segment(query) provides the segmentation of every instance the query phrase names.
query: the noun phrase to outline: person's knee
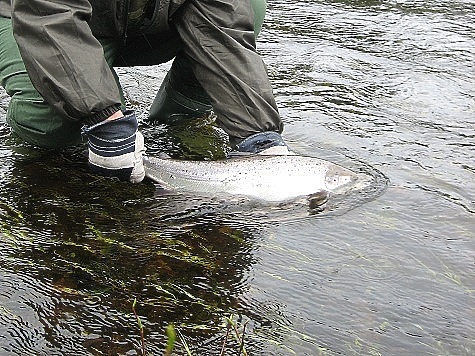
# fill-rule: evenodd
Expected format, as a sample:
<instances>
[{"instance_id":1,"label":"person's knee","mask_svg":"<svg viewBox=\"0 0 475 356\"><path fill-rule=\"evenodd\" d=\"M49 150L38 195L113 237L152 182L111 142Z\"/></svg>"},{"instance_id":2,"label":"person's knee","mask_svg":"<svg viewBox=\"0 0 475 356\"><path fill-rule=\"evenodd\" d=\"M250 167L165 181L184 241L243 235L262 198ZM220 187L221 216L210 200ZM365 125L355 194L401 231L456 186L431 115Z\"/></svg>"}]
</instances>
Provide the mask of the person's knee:
<instances>
[{"instance_id":1,"label":"person's knee","mask_svg":"<svg viewBox=\"0 0 475 356\"><path fill-rule=\"evenodd\" d=\"M65 119L61 117L56 113L41 98L25 100L20 100L13 96L8 106L6 121L16 135L27 142L42 147L54 148L70 146L77 144L81 141L80 126L79 124Z\"/></svg>"},{"instance_id":2,"label":"person's knee","mask_svg":"<svg viewBox=\"0 0 475 356\"><path fill-rule=\"evenodd\" d=\"M12 66L8 67L10 73L2 75L4 88L11 98L9 104L6 117L7 124L12 128L14 133L22 139L32 144L43 147L63 147L73 145L79 143L81 139L80 130L80 125L62 117L53 110L51 106L47 104L41 96L33 86L25 69L21 64L16 65L17 69L13 70Z\"/></svg>"}]
</instances>

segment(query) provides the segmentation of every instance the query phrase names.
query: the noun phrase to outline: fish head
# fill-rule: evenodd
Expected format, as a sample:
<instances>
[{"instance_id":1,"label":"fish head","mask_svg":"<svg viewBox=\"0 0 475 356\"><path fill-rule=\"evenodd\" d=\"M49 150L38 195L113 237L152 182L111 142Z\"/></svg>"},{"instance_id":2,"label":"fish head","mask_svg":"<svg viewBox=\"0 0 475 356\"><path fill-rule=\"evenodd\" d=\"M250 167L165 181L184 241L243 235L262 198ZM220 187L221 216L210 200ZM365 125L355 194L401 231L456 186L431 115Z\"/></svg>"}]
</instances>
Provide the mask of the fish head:
<instances>
[{"instance_id":1,"label":"fish head","mask_svg":"<svg viewBox=\"0 0 475 356\"><path fill-rule=\"evenodd\" d=\"M335 166L331 166L327 171L325 178L325 186L328 191L334 191L346 186L356 181L358 176L353 172L343 167Z\"/></svg>"}]
</instances>

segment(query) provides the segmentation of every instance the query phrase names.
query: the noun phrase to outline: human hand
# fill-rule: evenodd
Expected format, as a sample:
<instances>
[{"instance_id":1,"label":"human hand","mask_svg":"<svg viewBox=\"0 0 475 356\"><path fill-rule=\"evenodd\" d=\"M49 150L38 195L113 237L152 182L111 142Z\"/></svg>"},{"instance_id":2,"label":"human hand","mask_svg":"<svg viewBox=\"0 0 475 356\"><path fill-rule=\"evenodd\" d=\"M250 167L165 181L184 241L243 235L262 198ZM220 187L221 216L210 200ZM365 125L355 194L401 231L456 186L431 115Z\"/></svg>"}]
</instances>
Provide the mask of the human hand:
<instances>
[{"instance_id":1,"label":"human hand","mask_svg":"<svg viewBox=\"0 0 475 356\"><path fill-rule=\"evenodd\" d=\"M261 132L250 136L242 141L236 145L236 151L231 152L230 156L248 154L273 155L293 155L294 153L290 151L279 133L272 131L267 131L265 132Z\"/></svg>"},{"instance_id":2,"label":"human hand","mask_svg":"<svg viewBox=\"0 0 475 356\"><path fill-rule=\"evenodd\" d=\"M137 120L133 111L126 111L124 116L116 119L109 119L88 127L83 128L83 134L88 138L88 162L90 170L94 173L110 177L115 177L135 183L141 182L145 178L145 173L143 163L143 155L145 151L144 140L143 135L137 130L138 126Z\"/></svg>"}]
</instances>

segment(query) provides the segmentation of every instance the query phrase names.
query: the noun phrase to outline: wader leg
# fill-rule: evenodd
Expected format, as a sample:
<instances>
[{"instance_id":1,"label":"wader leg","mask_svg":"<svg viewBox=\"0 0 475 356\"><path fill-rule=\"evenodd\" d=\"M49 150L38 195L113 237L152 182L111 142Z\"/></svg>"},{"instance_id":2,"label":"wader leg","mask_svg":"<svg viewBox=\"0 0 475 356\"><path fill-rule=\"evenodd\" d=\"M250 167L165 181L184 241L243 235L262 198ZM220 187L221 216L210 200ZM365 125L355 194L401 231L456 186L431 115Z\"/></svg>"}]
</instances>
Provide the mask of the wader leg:
<instances>
[{"instance_id":1,"label":"wader leg","mask_svg":"<svg viewBox=\"0 0 475 356\"><path fill-rule=\"evenodd\" d=\"M116 60L116 57L121 47L121 40L102 39L98 41L100 42L104 52L104 56L107 63L110 67L113 76L116 82L119 91L121 102L121 110L124 111L126 110L126 101L122 87L118 76L114 68L114 64Z\"/></svg>"},{"instance_id":2,"label":"wader leg","mask_svg":"<svg viewBox=\"0 0 475 356\"><path fill-rule=\"evenodd\" d=\"M151 106L149 116L150 120L162 123L167 121L172 122L174 117L180 117L184 116L199 117L211 112L212 106L209 97L196 78L193 71L190 60L181 51L176 57L169 72L162 83L154 101ZM257 37L262 27L266 9L266 0L251 0L251 4L254 12L254 28L255 36Z\"/></svg>"},{"instance_id":3,"label":"wader leg","mask_svg":"<svg viewBox=\"0 0 475 356\"><path fill-rule=\"evenodd\" d=\"M254 26L254 11L249 0L245 1L223 0L188 0L174 20L175 25L184 44L184 52L191 59L192 69L197 79L208 95L217 117L217 122L229 136L231 146L252 135L260 132L269 131L281 132L283 127L274 98L270 81L268 77L266 67L255 47Z\"/></svg>"},{"instance_id":4,"label":"wader leg","mask_svg":"<svg viewBox=\"0 0 475 356\"><path fill-rule=\"evenodd\" d=\"M209 97L196 79L191 67L189 60L180 52L175 58L171 68L162 83L149 111L149 119L153 121L162 123L167 122L173 122L174 118L187 117L199 117L207 113L211 112L212 108Z\"/></svg>"},{"instance_id":5,"label":"wader leg","mask_svg":"<svg viewBox=\"0 0 475 356\"><path fill-rule=\"evenodd\" d=\"M43 99L33 86L26 71L12 32L11 19L0 17L0 76L1 84L11 98L7 109L6 120L16 134L27 142L44 147L54 147L71 145L80 142L80 128L79 124L67 120L58 115Z\"/></svg>"},{"instance_id":6,"label":"wader leg","mask_svg":"<svg viewBox=\"0 0 475 356\"><path fill-rule=\"evenodd\" d=\"M2 86L11 98L8 106L6 118L7 122L12 128L14 133L24 140L40 147L63 147L78 144L81 140L80 132L81 124L69 120L59 115L44 100L33 86L27 73L14 38L12 32L11 19L0 17L0 81ZM112 47L107 52L113 53Z\"/></svg>"},{"instance_id":7,"label":"wader leg","mask_svg":"<svg viewBox=\"0 0 475 356\"><path fill-rule=\"evenodd\" d=\"M254 29L255 37L257 38L261 30L264 21L267 3L267 1L265 0L251 0L251 5L254 12Z\"/></svg>"}]
</instances>

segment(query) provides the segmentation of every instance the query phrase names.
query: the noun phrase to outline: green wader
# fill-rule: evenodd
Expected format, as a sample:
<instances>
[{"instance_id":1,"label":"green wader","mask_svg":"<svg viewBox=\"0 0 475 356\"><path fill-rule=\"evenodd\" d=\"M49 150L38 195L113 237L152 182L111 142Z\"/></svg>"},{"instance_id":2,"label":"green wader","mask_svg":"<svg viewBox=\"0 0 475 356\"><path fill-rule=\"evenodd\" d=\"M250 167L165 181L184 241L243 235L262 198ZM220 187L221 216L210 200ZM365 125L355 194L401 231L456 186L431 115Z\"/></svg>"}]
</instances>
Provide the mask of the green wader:
<instances>
[{"instance_id":1,"label":"green wader","mask_svg":"<svg viewBox=\"0 0 475 356\"><path fill-rule=\"evenodd\" d=\"M52 108L43 99L33 86L27 73L12 33L11 19L0 17L0 83L11 98L7 112L6 120L16 134L28 142L41 146L64 146L77 143L80 139L80 129L79 124L65 119L54 112Z\"/></svg>"},{"instance_id":2,"label":"green wader","mask_svg":"<svg viewBox=\"0 0 475 356\"><path fill-rule=\"evenodd\" d=\"M45 101L31 83L12 33L11 19L0 17L0 83L11 98L7 113L7 122L18 136L30 143L43 147L62 147L77 144L81 139L80 130L81 124L67 119L56 112ZM196 79L189 59L181 52L183 44L178 36L172 35L164 39L154 35L154 48L140 48L140 41L130 41L125 50L117 40L101 40L105 58L113 71L120 91L120 86L115 72L112 68L113 65L147 65L163 63L176 57L171 69L163 83L150 110L150 118L164 122L173 114L187 114L200 115L211 110L211 105L208 96ZM254 28L256 37L261 28L264 17L266 5L266 0L251 0L252 8L254 12ZM151 39L151 34L143 37L148 44ZM124 100L121 92L123 106Z\"/></svg>"},{"instance_id":3,"label":"green wader","mask_svg":"<svg viewBox=\"0 0 475 356\"><path fill-rule=\"evenodd\" d=\"M194 75L190 61L183 53L177 52L171 68L164 80L149 111L149 118L151 121L162 122L173 121L174 116L179 117L185 115L198 117L212 111L212 106L208 96ZM267 2L266 0L251 0L251 4L254 11L254 32L256 39L260 32L264 20Z\"/></svg>"}]
</instances>

